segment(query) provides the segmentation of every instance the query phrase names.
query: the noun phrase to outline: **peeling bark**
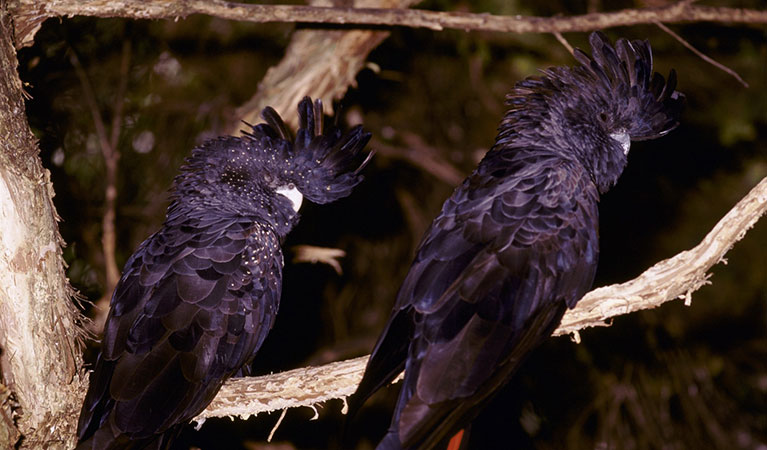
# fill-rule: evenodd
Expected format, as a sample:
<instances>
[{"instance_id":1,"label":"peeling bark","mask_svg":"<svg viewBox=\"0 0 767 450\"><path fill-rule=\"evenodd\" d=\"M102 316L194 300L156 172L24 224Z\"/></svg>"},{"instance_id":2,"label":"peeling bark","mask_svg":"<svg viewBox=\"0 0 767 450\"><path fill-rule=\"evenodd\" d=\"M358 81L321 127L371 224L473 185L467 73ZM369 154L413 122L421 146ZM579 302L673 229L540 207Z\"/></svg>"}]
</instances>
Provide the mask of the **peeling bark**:
<instances>
[{"instance_id":1,"label":"peeling bark","mask_svg":"<svg viewBox=\"0 0 767 450\"><path fill-rule=\"evenodd\" d=\"M38 153L37 143L26 120L21 83L16 68L18 64L12 40L10 16L6 13L5 2L0 2L0 370L8 395L0 397L0 434L9 437L18 436L8 425L8 412L12 411L11 421L22 438L19 448L67 448L73 444L75 420L85 386L80 369L81 359L79 314L72 301L73 292L66 281L61 250L63 243L57 229L58 217L52 202L53 193L48 171L43 168Z\"/></svg>"},{"instance_id":2,"label":"peeling bark","mask_svg":"<svg viewBox=\"0 0 767 450\"><path fill-rule=\"evenodd\" d=\"M20 437L19 431L15 424L13 409L14 409L13 401L11 397L11 391L4 385L0 384L0 448L14 448Z\"/></svg>"}]
</instances>

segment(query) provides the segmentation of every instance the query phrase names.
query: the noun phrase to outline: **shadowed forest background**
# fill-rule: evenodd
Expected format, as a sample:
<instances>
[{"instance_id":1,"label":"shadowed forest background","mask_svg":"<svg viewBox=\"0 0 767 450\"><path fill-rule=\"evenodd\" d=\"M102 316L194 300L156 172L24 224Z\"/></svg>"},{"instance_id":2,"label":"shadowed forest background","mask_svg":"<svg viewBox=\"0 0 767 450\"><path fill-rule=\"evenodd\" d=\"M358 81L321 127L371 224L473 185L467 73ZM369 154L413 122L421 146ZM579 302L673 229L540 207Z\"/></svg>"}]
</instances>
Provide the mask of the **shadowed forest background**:
<instances>
[{"instance_id":1,"label":"shadowed forest background","mask_svg":"<svg viewBox=\"0 0 767 450\"><path fill-rule=\"evenodd\" d=\"M366 180L349 198L324 207L304 203L301 222L287 239L282 302L276 324L254 362L254 375L319 364L369 353L384 324L420 237L447 197L491 145L504 110L504 96L516 82L544 67L575 64L571 55L552 35L392 29L391 36L372 52L354 87L341 101L341 123L361 123L374 135L370 147L379 151L365 172ZM34 46L19 51L20 75L26 85L29 122L40 142L42 162L51 172L70 282L91 303L106 295L105 263L101 240L106 170L83 86L71 62L74 53L86 72L102 117L111 125L117 102L124 102L118 151L115 260L120 269L135 248L162 224L172 178L193 146L228 131L240 120L234 110L250 98L267 69L281 59L295 25L242 23L194 15L176 22L82 18L48 20L36 35ZM530 358L513 381L478 418L472 431L473 448L732 448L767 449L767 225L762 221L713 269L712 285L695 292L690 308L680 302L618 318L611 327L585 330L578 345L564 337L554 338ZM629 280L654 263L696 245L717 220L767 173L767 28L690 23L671 27L700 51L739 73L750 85L749 89L701 59L655 25L608 29L607 36L650 39L658 72L676 69L687 104L680 127L662 140L633 143L627 168L616 187L601 202L601 254L596 286ZM262 415L247 420L209 419L198 433L187 429L178 448L338 448L342 419L340 400L322 406L317 421L311 408L289 409L271 444L264 442L280 414ZM429 1L419 8L546 16L586 13L585 2L488 2ZM350 445L370 449L386 429L398 386L375 396L350 427ZM343 249L342 275L326 264L291 263L292 246L305 244ZM125 97L116 99L126 41L130 59ZM573 46L587 49L587 32L564 35ZM727 6L764 7L760 1L746 1ZM85 359L92 362L97 344L92 342ZM625 1L611 8L638 6Z\"/></svg>"}]
</instances>

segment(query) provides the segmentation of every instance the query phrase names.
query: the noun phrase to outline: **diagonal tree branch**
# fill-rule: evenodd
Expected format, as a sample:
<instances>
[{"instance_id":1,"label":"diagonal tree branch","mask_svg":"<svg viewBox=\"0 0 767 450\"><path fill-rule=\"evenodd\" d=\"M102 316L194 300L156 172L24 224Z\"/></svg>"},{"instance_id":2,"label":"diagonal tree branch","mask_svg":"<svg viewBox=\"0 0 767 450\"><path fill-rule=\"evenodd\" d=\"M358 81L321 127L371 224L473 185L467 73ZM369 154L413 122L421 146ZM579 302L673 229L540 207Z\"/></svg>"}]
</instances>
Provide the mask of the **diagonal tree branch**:
<instances>
[{"instance_id":1,"label":"diagonal tree branch","mask_svg":"<svg viewBox=\"0 0 767 450\"><path fill-rule=\"evenodd\" d=\"M252 123L260 122L260 111L268 105L282 112L284 121L294 128L298 125L298 118L295 106L303 96L310 95L314 98L320 98L328 106L335 100L342 98L349 86L354 86L357 74L363 67L369 53L388 37L389 32L384 30L356 29L341 30L333 29L301 29L295 31L280 63L270 68L259 84L256 94L236 111L236 120L229 129L229 134L237 134L241 126L240 120ZM405 8L414 4L417 0L356 0L354 4L373 5L380 8ZM313 4L322 0L312 0Z\"/></svg>"},{"instance_id":2,"label":"diagonal tree branch","mask_svg":"<svg viewBox=\"0 0 767 450\"><path fill-rule=\"evenodd\" d=\"M656 264L634 279L624 283L595 289L581 299L575 309L568 311L554 335L573 334L576 341L580 340L577 331L585 328L608 325L604 322L617 316L645 309L655 308L668 301L683 299L689 306L692 292L709 283L707 273L736 244L767 210L767 178L765 178L723 217L697 246ZM307 367L265 376L229 380L208 407L195 419L199 424L209 417L235 416L246 418L255 414L299 406L313 407L318 403L333 399L344 399L353 393L362 376L368 355L317 367Z\"/></svg>"},{"instance_id":3,"label":"diagonal tree branch","mask_svg":"<svg viewBox=\"0 0 767 450\"><path fill-rule=\"evenodd\" d=\"M671 36L681 44L702 59L717 68L729 74L745 87L748 88L749 84L738 74L733 70L714 60L697 49L679 35L663 24L659 22L654 23L665 32Z\"/></svg>"},{"instance_id":4,"label":"diagonal tree branch","mask_svg":"<svg viewBox=\"0 0 767 450\"><path fill-rule=\"evenodd\" d=\"M591 291L580 300L576 308L568 312L559 328L555 331L554 335L574 333L581 329L597 326L606 326L605 321L613 317L641 310L654 308L674 299L684 299L687 306L691 305L691 293L709 283L707 271L721 261L734 244L743 238L747 232L767 210L767 178L764 178L722 218L696 247L682 252L671 258L658 262L635 279L621 284L601 287Z\"/></svg>"},{"instance_id":5,"label":"diagonal tree branch","mask_svg":"<svg viewBox=\"0 0 767 450\"><path fill-rule=\"evenodd\" d=\"M15 15L32 18L83 15L103 17L122 17L138 19L176 19L195 14L203 14L233 20L261 23L276 22L324 23L341 25L402 26L441 30L446 28L521 33L536 33L573 32L658 22L669 23L692 22L718 22L752 24L767 24L767 11L760 10L720 7L700 6L688 1L681 1L657 8L629 9L612 12L594 13L568 17L498 16L481 13L445 12L410 9L395 9L328 7L296 5L263 5L238 3L219 0L188 0L184 1L150 0L125 0L117 2L100 0L51 0L43 3L38 0L19 0L15 9ZM23 42L27 36L17 36L17 42Z\"/></svg>"},{"instance_id":6,"label":"diagonal tree branch","mask_svg":"<svg viewBox=\"0 0 767 450\"><path fill-rule=\"evenodd\" d=\"M117 175L120 156L118 144L124 112L124 103L127 86L131 52L131 45L129 39L124 39L120 67L120 79L116 95L111 128L111 133L108 134L104 120L101 116L92 84L74 49L70 49L70 59L81 85L85 101L90 111L94 124L105 167L104 213L102 220L102 243L105 271L105 287L103 296L96 302L96 316L92 324L94 333L100 333L106 318L109 303L112 293L120 278L120 271L116 262L116 225Z\"/></svg>"}]
</instances>

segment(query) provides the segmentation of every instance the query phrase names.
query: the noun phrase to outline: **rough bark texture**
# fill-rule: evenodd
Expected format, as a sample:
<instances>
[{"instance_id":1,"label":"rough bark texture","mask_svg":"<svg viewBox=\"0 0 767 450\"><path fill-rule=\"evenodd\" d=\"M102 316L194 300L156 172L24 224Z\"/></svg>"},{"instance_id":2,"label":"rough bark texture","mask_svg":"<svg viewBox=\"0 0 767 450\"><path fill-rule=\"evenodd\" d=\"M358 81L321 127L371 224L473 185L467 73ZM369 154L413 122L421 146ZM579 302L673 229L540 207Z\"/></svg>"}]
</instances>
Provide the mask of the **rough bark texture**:
<instances>
[{"instance_id":1,"label":"rough bark texture","mask_svg":"<svg viewBox=\"0 0 767 450\"><path fill-rule=\"evenodd\" d=\"M66 280L61 253L62 241L58 233L56 212L52 202L53 193L48 171L43 168L39 157L37 144L26 120L21 81L16 70L17 61L12 40L12 25L4 1L0 1L0 374L9 391L0 390L0 438L12 442L17 431L21 435L20 448L69 448L73 443L76 419L84 387L81 371L80 327L77 312L72 301L72 291Z\"/></svg>"},{"instance_id":2,"label":"rough bark texture","mask_svg":"<svg viewBox=\"0 0 767 450\"><path fill-rule=\"evenodd\" d=\"M676 299L684 299L686 305L690 305L692 292L709 283L709 270L716 264L724 260L725 255L735 243L741 240L767 210L767 177L759 183L737 204L723 217L696 247L657 263L636 278L625 283L601 287L593 290L582 298L575 309L567 312L560 327L555 331L554 335L568 334L584 328L609 325L606 321L613 317L631 313L639 310L655 308L666 302Z\"/></svg>"},{"instance_id":3,"label":"rough bark texture","mask_svg":"<svg viewBox=\"0 0 767 450\"><path fill-rule=\"evenodd\" d=\"M614 317L644 309L655 308L668 301L683 298L688 305L693 292L708 283L707 271L723 259L726 253L757 221L767 210L767 177L723 217L698 246L654 265L638 277L625 283L597 288L586 295L573 310L568 310L554 335L572 334L577 343L580 339L577 330L597 326L606 326L606 321ZM345 399L354 392L362 376L368 357L364 356L319 367L302 368L266 376L235 379L226 383L212 403L195 420L202 423L208 417L232 416L246 418L255 414L293 407L310 407L333 398Z\"/></svg>"},{"instance_id":4,"label":"rough bark texture","mask_svg":"<svg viewBox=\"0 0 767 450\"><path fill-rule=\"evenodd\" d=\"M4 385L0 383L0 448L5 449L14 447L20 436L18 429L15 424L13 417L13 403L11 399L11 391Z\"/></svg>"},{"instance_id":5,"label":"rough bark texture","mask_svg":"<svg viewBox=\"0 0 767 450\"><path fill-rule=\"evenodd\" d=\"M395 1L389 3L373 0L365 3L358 1L352 7L348 4L330 9L327 2L309 5L266 5L248 4L218 0L191 0L181 1L153 0L50 0L43 2L36 0L15 0L18 14L25 16L25 32L34 30L37 18L71 15L157 19L175 19L194 14L204 14L228 19L260 23L271 22L294 22L418 27L439 30L446 28L519 33L534 33L573 32L658 22L673 23L709 21L754 24L767 23L767 11L697 5L691 0L672 2L662 7L623 10L603 13L593 13L569 17L500 16L478 13L393 9Z\"/></svg>"},{"instance_id":6,"label":"rough bark texture","mask_svg":"<svg viewBox=\"0 0 767 450\"><path fill-rule=\"evenodd\" d=\"M319 367L306 367L260 377L230 379L208 407L194 420L201 424L206 418L227 416L245 419L260 412L268 412L301 406L312 407L317 404L332 399L344 399L353 393L360 380L369 355L357 358L330 363Z\"/></svg>"}]
</instances>

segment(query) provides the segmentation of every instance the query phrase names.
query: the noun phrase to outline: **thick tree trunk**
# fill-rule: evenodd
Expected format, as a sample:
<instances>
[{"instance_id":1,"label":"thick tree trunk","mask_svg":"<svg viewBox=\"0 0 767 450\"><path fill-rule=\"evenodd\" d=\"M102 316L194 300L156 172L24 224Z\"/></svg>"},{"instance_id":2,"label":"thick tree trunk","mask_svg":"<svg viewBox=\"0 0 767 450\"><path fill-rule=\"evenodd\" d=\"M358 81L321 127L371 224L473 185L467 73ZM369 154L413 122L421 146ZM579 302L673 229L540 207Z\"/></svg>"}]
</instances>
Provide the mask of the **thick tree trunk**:
<instances>
[{"instance_id":1,"label":"thick tree trunk","mask_svg":"<svg viewBox=\"0 0 767 450\"><path fill-rule=\"evenodd\" d=\"M19 448L70 448L73 444L77 413L82 399L84 383L80 346L81 330L78 313L72 301L73 292L66 279L61 252L62 241L57 228L57 215L52 200L53 193L48 171L42 167L37 145L26 119L22 85L16 69L18 65L12 40L12 25L5 1L0 0L0 376L0 448L12 448L20 435Z\"/></svg>"}]
</instances>

